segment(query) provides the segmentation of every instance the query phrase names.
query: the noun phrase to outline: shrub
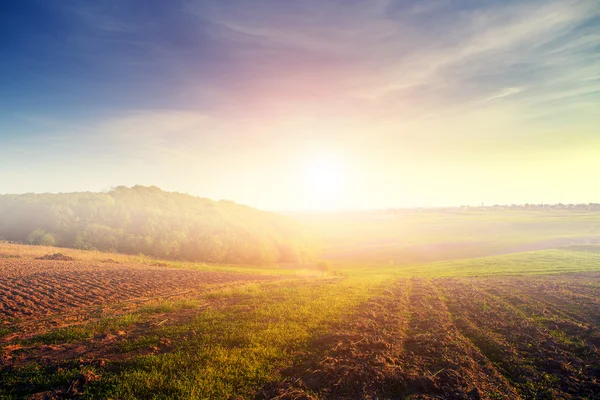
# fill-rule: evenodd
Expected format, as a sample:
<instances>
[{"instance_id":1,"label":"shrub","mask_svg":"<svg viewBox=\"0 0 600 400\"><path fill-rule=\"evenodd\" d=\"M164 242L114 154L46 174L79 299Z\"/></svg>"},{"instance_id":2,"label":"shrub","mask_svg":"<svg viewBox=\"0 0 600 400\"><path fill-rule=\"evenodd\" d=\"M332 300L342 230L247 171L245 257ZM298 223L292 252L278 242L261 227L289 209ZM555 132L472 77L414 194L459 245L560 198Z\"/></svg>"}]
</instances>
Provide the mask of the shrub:
<instances>
[{"instance_id":1,"label":"shrub","mask_svg":"<svg viewBox=\"0 0 600 400\"><path fill-rule=\"evenodd\" d=\"M52 246L56 245L56 239L52 234L40 229L36 229L28 237L28 243L35 245Z\"/></svg>"},{"instance_id":2,"label":"shrub","mask_svg":"<svg viewBox=\"0 0 600 400\"><path fill-rule=\"evenodd\" d=\"M324 272L330 272L332 267L330 262L328 261L322 260L318 262L316 266L317 270Z\"/></svg>"}]
</instances>

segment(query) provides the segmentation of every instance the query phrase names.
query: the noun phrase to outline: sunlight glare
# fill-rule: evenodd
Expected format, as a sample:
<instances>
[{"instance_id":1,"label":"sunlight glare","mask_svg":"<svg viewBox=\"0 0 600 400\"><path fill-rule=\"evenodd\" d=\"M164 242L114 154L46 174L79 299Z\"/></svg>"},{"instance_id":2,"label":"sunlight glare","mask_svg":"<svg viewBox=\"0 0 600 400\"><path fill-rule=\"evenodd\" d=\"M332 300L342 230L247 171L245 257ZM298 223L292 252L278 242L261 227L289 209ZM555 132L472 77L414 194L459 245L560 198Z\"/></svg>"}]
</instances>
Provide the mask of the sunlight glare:
<instances>
[{"instance_id":1,"label":"sunlight glare","mask_svg":"<svg viewBox=\"0 0 600 400\"><path fill-rule=\"evenodd\" d=\"M340 199L345 183L345 171L343 162L338 157L331 155L319 155L311 157L306 166L304 179L305 189L305 194L309 197L314 208L323 209L333 209Z\"/></svg>"}]
</instances>

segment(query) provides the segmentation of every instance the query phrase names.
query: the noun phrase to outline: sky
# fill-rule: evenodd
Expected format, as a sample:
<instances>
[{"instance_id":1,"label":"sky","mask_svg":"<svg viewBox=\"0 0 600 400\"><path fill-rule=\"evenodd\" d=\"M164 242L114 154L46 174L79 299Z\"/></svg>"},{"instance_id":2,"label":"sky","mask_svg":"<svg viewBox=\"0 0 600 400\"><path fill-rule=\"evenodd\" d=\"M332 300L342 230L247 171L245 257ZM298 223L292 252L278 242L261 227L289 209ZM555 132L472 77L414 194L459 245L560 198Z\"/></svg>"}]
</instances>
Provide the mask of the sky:
<instances>
[{"instance_id":1,"label":"sky","mask_svg":"<svg viewBox=\"0 0 600 400\"><path fill-rule=\"evenodd\" d=\"M100 191L121 185L150 185L209 198L230 200L268 210L367 209L401 207L528 203L600 203L600 2L593 0L371 0L367 1L189 0L21 0L2 2L0 13L0 193Z\"/></svg>"}]
</instances>

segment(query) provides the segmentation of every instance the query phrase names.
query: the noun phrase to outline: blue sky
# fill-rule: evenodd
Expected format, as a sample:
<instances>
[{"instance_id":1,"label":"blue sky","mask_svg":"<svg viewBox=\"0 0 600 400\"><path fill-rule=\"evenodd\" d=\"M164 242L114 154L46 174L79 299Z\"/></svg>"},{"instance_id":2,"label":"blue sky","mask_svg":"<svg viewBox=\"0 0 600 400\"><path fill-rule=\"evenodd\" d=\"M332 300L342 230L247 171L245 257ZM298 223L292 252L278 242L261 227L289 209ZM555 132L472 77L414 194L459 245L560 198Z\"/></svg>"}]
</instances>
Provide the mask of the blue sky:
<instances>
[{"instance_id":1,"label":"blue sky","mask_svg":"<svg viewBox=\"0 0 600 400\"><path fill-rule=\"evenodd\" d=\"M118 185L147 184L213 198L226 198L267 209L346 208L486 203L600 201L600 190L588 186L600 164L600 4L591 0L529 1L187 1L21 1L3 2L0 23L0 193L101 190Z\"/></svg>"}]
</instances>

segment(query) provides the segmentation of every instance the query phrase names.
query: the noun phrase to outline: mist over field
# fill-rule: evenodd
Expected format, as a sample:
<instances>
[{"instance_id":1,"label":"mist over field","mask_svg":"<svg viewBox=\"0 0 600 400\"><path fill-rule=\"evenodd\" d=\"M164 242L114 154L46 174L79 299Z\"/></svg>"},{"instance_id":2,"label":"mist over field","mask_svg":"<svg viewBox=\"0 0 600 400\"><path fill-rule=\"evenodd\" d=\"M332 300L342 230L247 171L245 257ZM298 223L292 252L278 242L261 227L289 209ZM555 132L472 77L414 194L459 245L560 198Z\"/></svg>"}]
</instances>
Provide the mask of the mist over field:
<instances>
[{"instance_id":1,"label":"mist over field","mask_svg":"<svg viewBox=\"0 0 600 400\"><path fill-rule=\"evenodd\" d=\"M596 184L600 165L600 2L587 0L491 0L483 2L450 0L87 0L69 1L19 0L0 3L0 399L90 399L359 400L600 399L600 186Z\"/></svg>"}]
</instances>

